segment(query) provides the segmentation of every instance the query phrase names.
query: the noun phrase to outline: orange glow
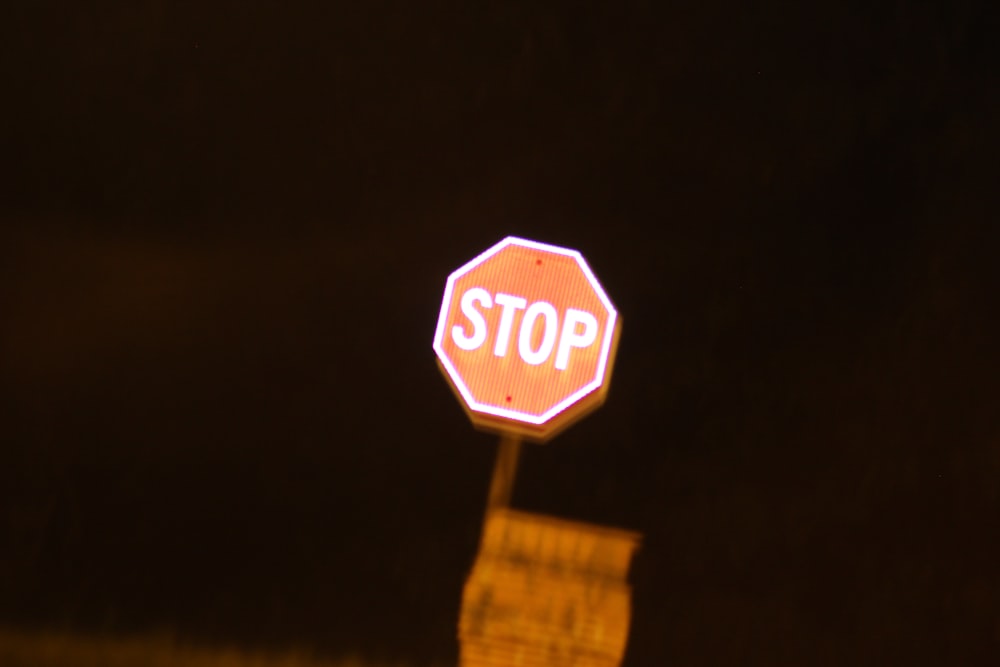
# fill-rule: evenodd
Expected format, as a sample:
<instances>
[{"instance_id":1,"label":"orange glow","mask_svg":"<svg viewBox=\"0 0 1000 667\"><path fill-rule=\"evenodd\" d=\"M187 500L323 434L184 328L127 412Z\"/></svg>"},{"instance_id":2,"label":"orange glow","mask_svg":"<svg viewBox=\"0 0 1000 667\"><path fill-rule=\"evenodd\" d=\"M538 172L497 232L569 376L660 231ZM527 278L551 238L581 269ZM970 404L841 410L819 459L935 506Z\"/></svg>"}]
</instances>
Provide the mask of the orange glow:
<instances>
[{"instance_id":1,"label":"orange glow","mask_svg":"<svg viewBox=\"0 0 1000 667\"><path fill-rule=\"evenodd\" d=\"M7 667L36 665L46 667L330 667L374 667L385 663L364 661L356 655L348 655L340 659L313 657L313 651L305 648L276 652L247 648L242 649L232 646L203 646L178 639L170 630L156 634L132 635L114 635L104 632L94 635L39 630L33 631L0 626L0 665Z\"/></svg>"},{"instance_id":2,"label":"orange glow","mask_svg":"<svg viewBox=\"0 0 1000 667\"><path fill-rule=\"evenodd\" d=\"M478 559L466 583L459 629L462 667L573 667L609 667L620 664L625 649L630 621L630 589L626 581L628 568L640 536L631 532L508 510L497 510L488 516Z\"/></svg>"},{"instance_id":3,"label":"orange glow","mask_svg":"<svg viewBox=\"0 0 1000 667\"><path fill-rule=\"evenodd\" d=\"M592 408L603 399L612 363L619 319L614 308L579 252L510 237L450 275L433 345L444 371L476 423L503 428L505 423L525 426L528 435L542 435L557 425L555 419L581 402Z\"/></svg>"}]
</instances>

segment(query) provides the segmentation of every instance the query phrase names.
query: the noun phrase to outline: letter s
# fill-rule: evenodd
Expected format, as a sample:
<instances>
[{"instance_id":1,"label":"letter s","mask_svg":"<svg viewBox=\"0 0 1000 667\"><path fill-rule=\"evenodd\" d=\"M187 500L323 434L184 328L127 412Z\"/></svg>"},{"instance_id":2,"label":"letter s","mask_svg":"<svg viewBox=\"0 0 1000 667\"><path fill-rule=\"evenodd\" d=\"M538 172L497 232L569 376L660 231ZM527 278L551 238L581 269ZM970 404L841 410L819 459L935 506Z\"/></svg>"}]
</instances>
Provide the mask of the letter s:
<instances>
[{"instance_id":1,"label":"letter s","mask_svg":"<svg viewBox=\"0 0 1000 667\"><path fill-rule=\"evenodd\" d=\"M479 302L487 309L492 308L493 303L490 294L485 289L476 287L468 290L462 295L460 303L461 309L466 318L472 323L473 331L471 336L466 335L464 329L460 324L452 327L452 337L456 345L462 350L471 351L476 349L484 343L487 337L487 325L483 315L474 307L474 302Z\"/></svg>"}]
</instances>

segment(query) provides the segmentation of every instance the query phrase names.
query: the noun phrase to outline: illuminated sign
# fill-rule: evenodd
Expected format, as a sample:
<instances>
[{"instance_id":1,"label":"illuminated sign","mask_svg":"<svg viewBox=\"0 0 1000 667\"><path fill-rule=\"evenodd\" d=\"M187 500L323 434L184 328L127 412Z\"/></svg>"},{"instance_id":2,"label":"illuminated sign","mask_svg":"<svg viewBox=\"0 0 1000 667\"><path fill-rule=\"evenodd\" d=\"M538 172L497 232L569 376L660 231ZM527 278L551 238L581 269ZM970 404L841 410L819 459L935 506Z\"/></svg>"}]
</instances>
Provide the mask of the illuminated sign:
<instances>
[{"instance_id":1,"label":"illuminated sign","mask_svg":"<svg viewBox=\"0 0 1000 667\"><path fill-rule=\"evenodd\" d=\"M509 236L451 274L448 278L433 345L442 369L475 424L488 429L514 431L542 441L604 401L621 323L617 312L580 252Z\"/></svg>"},{"instance_id":2,"label":"illuminated sign","mask_svg":"<svg viewBox=\"0 0 1000 667\"><path fill-rule=\"evenodd\" d=\"M615 667L621 663L626 647L631 615L631 589L627 582L627 572L640 539L637 533L509 510L498 510L488 516L478 557L464 588L459 630L461 667Z\"/></svg>"}]
</instances>

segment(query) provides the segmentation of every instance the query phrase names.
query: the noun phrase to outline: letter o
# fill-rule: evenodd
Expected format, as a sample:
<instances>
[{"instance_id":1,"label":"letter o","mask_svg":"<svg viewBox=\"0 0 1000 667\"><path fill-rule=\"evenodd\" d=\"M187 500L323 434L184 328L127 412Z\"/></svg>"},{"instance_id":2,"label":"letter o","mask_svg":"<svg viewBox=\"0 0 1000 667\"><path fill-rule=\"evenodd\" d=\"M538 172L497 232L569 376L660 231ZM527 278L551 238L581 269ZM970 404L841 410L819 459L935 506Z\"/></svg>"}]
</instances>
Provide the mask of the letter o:
<instances>
[{"instance_id":1,"label":"letter o","mask_svg":"<svg viewBox=\"0 0 1000 667\"><path fill-rule=\"evenodd\" d=\"M558 313L553 305L543 301L539 301L530 305L525 312L521 324L518 341L518 348L521 358L530 365L539 365L548 359L554 347L558 333ZM541 344L537 350L531 350L531 341L535 320L540 316L544 317L544 329Z\"/></svg>"}]
</instances>

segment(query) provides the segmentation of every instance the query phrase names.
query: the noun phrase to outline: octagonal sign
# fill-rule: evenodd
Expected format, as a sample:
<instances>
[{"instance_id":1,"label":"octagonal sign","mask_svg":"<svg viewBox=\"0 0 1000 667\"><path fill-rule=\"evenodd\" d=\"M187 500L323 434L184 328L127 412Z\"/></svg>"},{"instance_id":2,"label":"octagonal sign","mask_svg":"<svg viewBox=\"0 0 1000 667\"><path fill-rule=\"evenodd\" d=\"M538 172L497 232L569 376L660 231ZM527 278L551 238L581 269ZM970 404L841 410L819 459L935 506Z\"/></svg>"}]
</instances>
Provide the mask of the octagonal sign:
<instances>
[{"instance_id":1,"label":"octagonal sign","mask_svg":"<svg viewBox=\"0 0 1000 667\"><path fill-rule=\"evenodd\" d=\"M448 277L433 344L440 366L475 425L490 430L511 431L542 442L602 403L606 393L621 321L615 309L580 252L509 236L454 272Z\"/></svg>"}]
</instances>

